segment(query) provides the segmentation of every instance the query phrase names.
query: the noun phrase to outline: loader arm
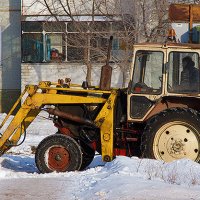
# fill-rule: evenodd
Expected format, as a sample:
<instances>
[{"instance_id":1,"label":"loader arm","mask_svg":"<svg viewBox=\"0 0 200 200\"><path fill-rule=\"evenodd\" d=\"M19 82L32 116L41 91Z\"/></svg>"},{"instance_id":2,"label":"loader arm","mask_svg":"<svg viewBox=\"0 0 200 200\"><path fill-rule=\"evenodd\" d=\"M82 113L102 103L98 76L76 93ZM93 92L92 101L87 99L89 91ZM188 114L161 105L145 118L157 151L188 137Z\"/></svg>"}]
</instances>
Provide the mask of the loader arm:
<instances>
[{"instance_id":1,"label":"loader arm","mask_svg":"<svg viewBox=\"0 0 200 200\"><path fill-rule=\"evenodd\" d=\"M35 85L28 85L11 110L5 119L2 123L0 127L2 127L18 104L27 96L20 108L16 114L13 119L5 130L1 135L0 140L0 155L4 154L8 150L19 142L20 138L25 131L32 122L40 112L43 107L47 105L68 104L104 104L103 108L98 114L94 122L101 130L102 154L107 160L112 160L113 152L113 119L114 107L115 101L117 94L116 90L110 91L92 90L88 90L80 89L79 86L74 86L74 88L64 88L57 84L49 82L40 82L39 86ZM103 98L101 94L106 94L109 98Z\"/></svg>"}]
</instances>

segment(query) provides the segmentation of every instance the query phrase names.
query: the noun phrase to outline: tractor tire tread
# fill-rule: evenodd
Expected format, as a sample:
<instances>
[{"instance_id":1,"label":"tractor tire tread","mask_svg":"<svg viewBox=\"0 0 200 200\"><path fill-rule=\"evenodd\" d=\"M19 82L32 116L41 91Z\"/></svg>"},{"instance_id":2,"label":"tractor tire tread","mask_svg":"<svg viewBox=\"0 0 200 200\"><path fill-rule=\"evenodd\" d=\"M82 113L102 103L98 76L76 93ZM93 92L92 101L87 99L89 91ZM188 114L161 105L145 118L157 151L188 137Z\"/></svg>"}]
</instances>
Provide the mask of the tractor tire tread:
<instances>
[{"instance_id":1,"label":"tractor tire tread","mask_svg":"<svg viewBox=\"0 0 200 200\"><path fill-rule=\"evenodd\" d=\"M180 120L181 120L181 116L185 116L186 119L187 117L189 122L190 121L199 126L199 131L200 129L200 115L196 110L189 108L169 108L171 109L167 109L159 113L148 120L145 127L141 137L141 143L140 147L141 151L141 157L144 158L151 158L155 159L155 157L153 153L153 149L152 146L154 138L156 131L156 127L161 125L159 124L163 123L164 125L164 120L166 119L170 121L170 118L173 119L175 115L178 121L178 116L180 116Z\"/></svg>"},{"instance_id":2,"label":"tractor tire tread","mask_svg":"<svg viewBox=\"0 0 200 200\"><path fill-rule=\"evenodd\" d=\"M45 152L52 146L56 145L60 145L67 149L70 155L70 161L69 165L66 170L67 171L72 171L79 170L81 166L82 162L82 153L81 148L77 142L72 138L68 136L60 134L53 134L55 135L51 135L43 139L39 144L36 150L35 157L36 166L41 173L49 173L55 171L51 169L50 169L45 162Z\"/></svg>"}]
</instances>

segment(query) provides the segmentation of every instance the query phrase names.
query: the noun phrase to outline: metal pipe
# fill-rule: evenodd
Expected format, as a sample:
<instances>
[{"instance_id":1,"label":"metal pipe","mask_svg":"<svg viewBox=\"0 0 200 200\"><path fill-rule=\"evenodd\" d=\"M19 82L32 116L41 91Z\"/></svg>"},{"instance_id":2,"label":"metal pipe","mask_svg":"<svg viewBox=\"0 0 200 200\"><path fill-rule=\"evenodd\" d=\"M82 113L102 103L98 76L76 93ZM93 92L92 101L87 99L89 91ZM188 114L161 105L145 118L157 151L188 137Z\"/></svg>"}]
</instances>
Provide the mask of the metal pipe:
<instances>
[{"instance_id":1,"label":"metal pipe","mask_svg":"<svg viewBox=\"0 0 200 200\"><path fill-rule=\"evenodd\" d=\"M64 112L57 109L49 108L43 110L47 111L50 114L66 119L70 120L71 121L86 125L90 126L94 128L98 128L97 127L94 123L94 122L88 119L85 119L81 117L74 115L73 115L69 113Z\"/></svg>"}]
</instances>

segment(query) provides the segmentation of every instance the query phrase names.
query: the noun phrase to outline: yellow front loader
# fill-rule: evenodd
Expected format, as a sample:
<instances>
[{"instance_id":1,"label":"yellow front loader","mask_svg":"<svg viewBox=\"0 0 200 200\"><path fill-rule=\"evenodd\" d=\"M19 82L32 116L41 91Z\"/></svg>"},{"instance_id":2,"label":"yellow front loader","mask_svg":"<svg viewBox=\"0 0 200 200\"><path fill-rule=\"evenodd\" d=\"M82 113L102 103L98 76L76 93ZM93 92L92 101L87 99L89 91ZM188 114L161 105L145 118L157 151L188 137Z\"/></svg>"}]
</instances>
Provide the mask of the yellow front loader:
<instances>
[{"instance_id":1,"label":"yellow front loader","mask_svg":"<svg viewBox=\"0 0 200 200\"><path fill-rule=\"evenodd\" d=\"M58 128L58 133L48 137L43 140L38 147L36 153L36 162L37 166L41 172L62 171L76 170L83 169L90 164L94 156L97 145L105 161L111 161L113 158L113 126L114 108L118 90L104 91L94 88L90 89L84 89L77 85L70 84L70 82L62 83L40 82L39 85L28 85L25 90L13 107L1 125L1 128L23 98L26 98L14 118L0 138L0 151L1 155L17 144L22 135L41 110L45 110L54 116L53 119L55 124ZM89 112L94 114L92 118L88 114ZM64 109L73 110L68 112ZM101 143L96 144L101 141Z\"/></svg>"}]
</instances>

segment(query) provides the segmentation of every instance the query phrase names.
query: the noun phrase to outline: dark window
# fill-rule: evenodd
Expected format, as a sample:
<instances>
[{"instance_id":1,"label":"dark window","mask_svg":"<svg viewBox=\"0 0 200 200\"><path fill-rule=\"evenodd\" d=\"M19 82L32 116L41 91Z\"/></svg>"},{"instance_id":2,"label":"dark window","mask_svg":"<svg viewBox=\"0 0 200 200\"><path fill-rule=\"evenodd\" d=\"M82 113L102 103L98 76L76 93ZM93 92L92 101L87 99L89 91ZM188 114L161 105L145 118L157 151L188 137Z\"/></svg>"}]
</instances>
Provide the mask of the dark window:
<instances>
[{"instance_id":1,"label":"dark window","mask_svg":"<svg viewBox=\"0 0 200 200\"><path fill-rule=\"evenodd\" d=\"M25 62L43 62L44 58L43 57L43 35L39 33L30 34L28 33L22 35L22 60Z\"/></svg>"},{"instance_id":2,"label":"dark window","mask_svg":"<svg viewBox=\"0 0 200 200\"><path fill-rule=\"evenodd\" d=\"M74 34L68 34L67 37L67 61L72 61L70 62L77 61L83 61L84 57L84 49L88 48L86 44L88 36L87 34L76 33L72 33Z\"/></svg>"},{"instance_id":3,"label":"dark window","mask_svg":"<svg viewBox=\"0 0 200 200\"><path fill-rule=\"evenodd\" d=\"M66 27L65 23L61 22L46 22L43 24L43 28L45 32L66 32Z\"/></svg>"},{"instance_id":4,"label":"dark window","mask_svg":"<svg viewBox=\"0 0 200 200\"><path fill-rule=\"evenodd\" d=\"M86 33L88 31L89 27L89 22L68 22L67 25L67 31L70 32L84 32Z\"/></svg>"},{"instance_id":5,"label":"dark window","mask_svg":"<svg viewBox=\"0 0 200 200\"><path fill-rule=\"evenodd\" d=\"M40 22L22 22L22 31L25 32L42 32L43 28L42 27L42 23Z\"/></svg>"},{"instance_id":6,"label":"dark window","mask_svg":"<svg viewBox=\"0 0 200 200\"><path fill-rule=\"evenodd\" d=\"M141 50L136 52L135 60L135 64L133 73L132 82L132 89L133 93L154 94L159 94L161 93L162 85L162 81L163 62L164 56L162 52L158 52Z\"/></svg>"},{"instance_id":7,"label":"dark window","mask_svg":"<svg viewBox=\"0 0 200 200\"><path fill-rule=\"evenodd\" d=\"M91 22L90 25L90 31L93 32L110 32L111 30L111 24L112 23L108 22L104 21L106 22Z\"/></svg>"},{"instance_id":8,"label":"dark window","mask_svg":"<svg viewBox=\"0 0 200 200\"><path fill-rule=\"evenodd\" d=\"M45 55L46 61L52 61L52 62L56 61L60 62L65 60L65 54L66 56L65 49L65 38L63 34L62 33L58 34L59 33L55 34L51 33L50 34L46 34L46 57Z\"/></svg>"},{"instance_id":9,"label":"dark window","mask_svg":"<svg viewBox=\"0 0 200 200\"><path fill-rule=\"evenodd\" d=\"M124 31L124 27L125 29L123 22L112 22L112 30L115 31Z\"/></svg>"},{"instance_id":10,"label":"dark window","mask_svg":"<svg viewBox=\"0 0 200 200\"><path fill-rule=\"evenodd\" d=\"M84 60L88 60L94 62L105 62L107 55L107 49L110 35L114 33L114 38L112 52L112 57L117 61L124 57L123 51L127 51L127 45L124 41L121 34L119 35L114 31L118 31L123 28L123 23L117 22L102 21L88 22L85 21L81 22L77 22L71 21L73 22L22 22L22 62L60 62L64 61L75 62L83 62Z\"/></svg>"},{"instance_id":11,"label":"dark window","mask_svg":"<svg viewBox=\"0 0 200 200\"><path fill-rule=\"evenodd\" d=\"M177 93L195 93L199 92L199 56L197 53L193 52L171 52L169 56L169 61L168 80L168 84L167 84L169 93L170 92Z\"/></svg>"},{"instance_id":12,"label":"dark window","mask_svg":"<svg viewBox=\"0 0 200 200\"><path fill-rule=\"evenodd\" d=\"M66 57L65 36L66 26L64 22L22 22L22 62L31 62L35 63L40 62L51 62L64 61Z\"/></svg>"},{"instance_id":13,"label":"dark window","mask_svg":"<svg viewBox=\"0 0 200 200\"><path fill-rule=\"evenodd\" d=\"M91 47L90 51L91 61L100 62L105 62L105 61L107 57L107 51L109 40L108 35L106 38L106 35L98 35L94 34L92 35L91 36Z\"/></svg>"}]
</instances>

